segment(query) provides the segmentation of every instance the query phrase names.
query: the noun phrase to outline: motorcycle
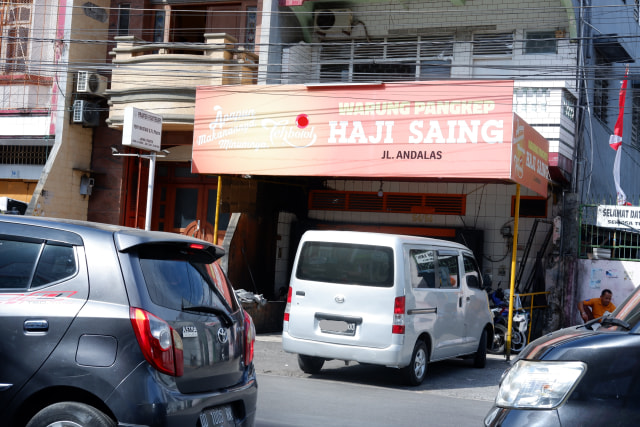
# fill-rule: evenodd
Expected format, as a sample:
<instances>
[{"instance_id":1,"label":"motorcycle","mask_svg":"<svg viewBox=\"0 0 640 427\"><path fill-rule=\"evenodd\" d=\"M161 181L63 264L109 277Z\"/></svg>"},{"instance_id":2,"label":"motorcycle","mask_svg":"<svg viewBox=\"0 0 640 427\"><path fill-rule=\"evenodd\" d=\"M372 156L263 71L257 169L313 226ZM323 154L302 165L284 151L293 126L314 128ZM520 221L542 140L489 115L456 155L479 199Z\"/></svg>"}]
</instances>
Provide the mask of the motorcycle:
<instances>
[{"instance_id":1,"label":"motorcycle","mask_svg":"<svg viewBox=\"0 0 640 427\"><path fill-rule=\"evenodd\" d=\"M493 354L502 354L506 351L506 346L508 322L508 304L505 300L503 290L499 289L490 294L490 299L495 306L491 309L494 320L494 338L491 346L488 351ZM514 298L514 310L512 319L511 350L512 353L518 353L527 345L527 330L529 322L529 314L521 307L520 298L516 295Z\"/></svg>"}]
</instances>

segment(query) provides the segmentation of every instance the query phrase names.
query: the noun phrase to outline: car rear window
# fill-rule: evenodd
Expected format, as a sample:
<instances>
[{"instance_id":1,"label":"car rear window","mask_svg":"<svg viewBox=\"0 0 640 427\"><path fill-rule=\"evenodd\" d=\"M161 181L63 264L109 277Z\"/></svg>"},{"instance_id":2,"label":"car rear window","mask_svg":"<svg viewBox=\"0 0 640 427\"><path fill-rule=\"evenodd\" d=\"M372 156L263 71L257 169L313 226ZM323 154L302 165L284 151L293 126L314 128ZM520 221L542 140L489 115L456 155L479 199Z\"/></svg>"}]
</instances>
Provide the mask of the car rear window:
<instances>
[{"instance_id":1,"label":"car rear window","mask_svg":"<svg viewBox=\"0 0 640 427\"><path fill-rule=\"evenodd\" d=\"M378 287L389 287L393 286L394 269L392 248L382 246L325 242L305 242L299 257L296 275L297 279L323 282Z\"/></svg>"},{"instance_id":2,"label":"car rear window","mask_svg":"<svg viewBox=\"0 0 640 427\"><path fill-rule=\"evenodd\" d=\"M167 259L145 258L140 257L140 264L150 297L155 304L175 310L181 310L185 307L200 306L222 308L228 311L235 311L235 305L231 293L230 287L224 275L219 272L216 266L192 262L181 259Z\"/></svg>"}]
</instances>

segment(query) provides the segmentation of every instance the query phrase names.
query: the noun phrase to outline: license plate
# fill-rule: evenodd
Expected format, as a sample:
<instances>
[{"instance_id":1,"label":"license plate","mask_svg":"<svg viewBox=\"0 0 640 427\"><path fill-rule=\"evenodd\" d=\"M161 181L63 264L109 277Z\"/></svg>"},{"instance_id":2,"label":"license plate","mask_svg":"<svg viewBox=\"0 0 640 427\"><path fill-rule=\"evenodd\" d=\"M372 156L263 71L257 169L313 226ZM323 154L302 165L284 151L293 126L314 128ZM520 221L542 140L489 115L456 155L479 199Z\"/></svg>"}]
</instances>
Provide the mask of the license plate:
<instances>
[{"instance_id":1,"label":"license plate","mask_svg":"<svg viewBox=\"0 0 640 427\"><path fill-rule=\"evenodd\" d=\"M231 405L225 405L203 411L200 415L200 423L201 427L232 427L236 426L236 422Z\"/></svg>"},{"instance_id":2,"label":"license plate","mask_svg":"<svg viewBox=\"0 0 640 427\"><path fill-rule=\"evenodd\" d=\"M336 320L332 320L322 319L319 323L320 328L323 333L327 333L352 336L355 335L356 327L355 322L351 322Z\"/></svg>"}]
</instances>

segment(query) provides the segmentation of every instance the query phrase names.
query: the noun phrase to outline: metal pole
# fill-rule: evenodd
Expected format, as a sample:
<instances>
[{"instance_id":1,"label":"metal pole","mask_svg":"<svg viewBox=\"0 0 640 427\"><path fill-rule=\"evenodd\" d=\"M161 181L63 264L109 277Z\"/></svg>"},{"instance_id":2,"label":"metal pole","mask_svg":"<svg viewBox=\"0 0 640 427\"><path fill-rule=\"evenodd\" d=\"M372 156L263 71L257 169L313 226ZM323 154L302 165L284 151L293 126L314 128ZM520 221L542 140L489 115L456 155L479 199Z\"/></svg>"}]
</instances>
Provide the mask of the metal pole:
<instances>
[{"instance_id":1,"label":"metal pole","mask_svg":"<svg viewBox=\"0 0 640 427\"><path fill-rule=\"evenodd\" d=\"M507 360L510 360L513 319L513 307L515 287L515 275L516 269L517 247L518 231L519 221L520 193L520 184L516 184L516 194L514 218L514 229L512 247L512 257L511 264L510 283L509 306L508 320L506 342L506 354Z\"/></svg>"},{"instance_id":2,"label":"metal pole","mask_svg":"<svg viewBox=\"0 0 640 427\"><path fill-rule=\"evenodd\" d=\"M151 154L144 157L148 157L150 161L149 170L149 174L147 194L146 216L145 223L145 230L151 230L152 205L153 201L154 181L155 174L156 154L157 153L153 152Z\"/></svg>"},{"instance_id":3,"label":"metal pole","mask_svg":"<svg viewBox=\"0 0 640 427\"><path fill-rule=\"evenodd\" d=\"M219 215L221 195L221 177L222 176L218 175L217 188L215 217L214 226L214 230L213 243L217 245L218 235L219 219Z\"/></svg>"}]
</instances>

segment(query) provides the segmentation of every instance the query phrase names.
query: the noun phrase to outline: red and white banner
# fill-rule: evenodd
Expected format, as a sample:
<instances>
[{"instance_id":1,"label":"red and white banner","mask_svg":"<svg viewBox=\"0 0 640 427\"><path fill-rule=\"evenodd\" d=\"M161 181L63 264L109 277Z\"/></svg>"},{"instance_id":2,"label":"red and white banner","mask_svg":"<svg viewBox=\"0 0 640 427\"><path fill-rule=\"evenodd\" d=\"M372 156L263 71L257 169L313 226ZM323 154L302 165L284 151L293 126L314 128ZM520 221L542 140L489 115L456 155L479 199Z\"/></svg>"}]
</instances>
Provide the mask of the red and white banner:
<instances>
[{"instance_id":1,"label":"red and white banner","mask_svg":"<svg viewBox=\"0 0 640 427\"><path fill-rule=\"evenodd\" d=\"M625 73L624 79L621 83L621 88L619 94L619 111L616 123L614 127L614 134L610 136L609 144L616 152L613 168L613 173L617 196L617 205L629 205L626 199L626 195L620 185L620 167L622 150L620 148L622 144L624 110L629 69L627 66Z\"/></svg>"}]
</instances>

